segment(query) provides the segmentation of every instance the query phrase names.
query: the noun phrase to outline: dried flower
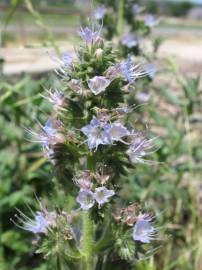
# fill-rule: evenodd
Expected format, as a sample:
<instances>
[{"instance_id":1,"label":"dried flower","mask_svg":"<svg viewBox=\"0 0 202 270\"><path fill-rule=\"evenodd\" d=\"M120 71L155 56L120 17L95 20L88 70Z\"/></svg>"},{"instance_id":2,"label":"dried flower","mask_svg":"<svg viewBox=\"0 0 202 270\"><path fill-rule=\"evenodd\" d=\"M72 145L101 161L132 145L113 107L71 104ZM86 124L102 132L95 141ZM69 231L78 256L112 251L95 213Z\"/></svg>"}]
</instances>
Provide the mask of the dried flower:
<instances>
[{"instance_id":1,"label":"dried flower","mask_svg":"<svg viewBox=\"0 0 202 270\"><path fill-rule=\"evenodd\" d=\"M94 78L88 80L88 85L91 91L96 95L101 94L99 93L104 92L111 82L110 80L103 76L97 76L93 77Z\"/></svg>"}]
</instances>

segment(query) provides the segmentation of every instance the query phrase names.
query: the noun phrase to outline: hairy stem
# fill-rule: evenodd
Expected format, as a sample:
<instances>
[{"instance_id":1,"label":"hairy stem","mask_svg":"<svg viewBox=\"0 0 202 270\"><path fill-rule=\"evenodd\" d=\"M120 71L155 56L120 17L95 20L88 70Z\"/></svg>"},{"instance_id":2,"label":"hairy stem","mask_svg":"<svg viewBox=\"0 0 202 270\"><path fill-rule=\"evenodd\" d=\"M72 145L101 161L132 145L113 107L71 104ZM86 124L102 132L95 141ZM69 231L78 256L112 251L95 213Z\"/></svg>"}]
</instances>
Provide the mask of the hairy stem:
<instances>
[{"instance_id":1,"label":"hairy stem","mask_svg":"<svg viewBox=\"0 0 202 270\"><path fill-rule=\"evenodd\" d=\"M93 270L93 222L91 218L90 214L88 211L84 211L83 214L83 239L82 252L84 256L84 261L85 259L84 265L85 265L83 270Z\"/></svg>"},{"instance_id":2,"label":"hairy stem","mask_svg":"<svg viewBox=\"0 0 202 270\"><path fill-rule=\"evenodd\" d=\"M120 0L119 2L118 11L118 18L117 31L120 37L123 33L124 29L124 0Z\"/></svg>"}]
</instances>

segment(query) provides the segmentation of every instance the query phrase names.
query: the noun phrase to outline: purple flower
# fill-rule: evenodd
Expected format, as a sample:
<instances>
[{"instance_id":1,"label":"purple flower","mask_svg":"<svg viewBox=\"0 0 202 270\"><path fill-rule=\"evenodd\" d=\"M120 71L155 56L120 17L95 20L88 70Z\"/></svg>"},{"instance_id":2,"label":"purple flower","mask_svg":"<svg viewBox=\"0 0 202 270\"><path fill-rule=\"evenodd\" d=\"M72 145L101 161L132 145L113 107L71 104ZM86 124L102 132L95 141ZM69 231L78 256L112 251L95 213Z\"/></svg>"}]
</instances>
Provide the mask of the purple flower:
<instances>
[{"instance_id":1,"label":"purple flower","mask_svg":"<svg viewBox=\"0 0 202 270\"><path fill-rule=\"evenodd\" d=\"M100 5L95 9L94 14L95 19L99 20L103 18L105 16L106 12L107 11L105 6L104 5Z\"/></svg>"},{"instance_id":2,"label":"purple flower","mask_svg":"<svg viewBox=\"0 0 202 270\"><path fill-rule=\"evenodd\" d=\"M128 150L127 153L129 155L130 159L133 163L144 163L150 165L156 164L156 162L155 161L145 160L144 157L153 153L156 151L153 144L154 139L146 139L142 136L138 134L132 136L134 136L134 137Z\"/></svg>"},{"instance_id":3,"label":"purple flower","mask_svg":"<svg viewBox=\"0 0 202 270\"><path fill-rule=\"evenodd\" d=\"M62 141L63 140L63 136L57 131L62 127L62 123L58 120L55 120L53 121L49 119L43 127L42 125L42 131L40 132L39 133L32 130L27 129L27 131L33 138L34 139L33 142L41 143L43 148L46 150L50 147L49 146Z\"/></svg>"},{"instance_id":4,"label":"purple flower","mask_svg":"<svg viewBox=\"0 0 202 270\"><path fill-rule=\"evenodd\" d=\"M93 77L94 78L88 80L88 85L91 91L96 95L100 94L100 93L105 91L105 90L109 85L111 82L110 80L103 76L97 76Z\"/></svg>"},{"instance_id":5,"label":"purple flower","mask_svg":"<svg viewBox=\"0 0 202 270\"><path fill-rule=\"evenodd\" d=\"M132 61L131 55L129 53L128 58L128 59L121 64L121 66L122 74L126 81L128 81L130 83L135 82L136 79L139 78L146 76L148 73L139 65L134 65Z\"/></svg>"},{"instance_id":6,"label":"purple flower","mask_svg":"<svg viewBox=\"0 0 202 270\"><path fill-rule=\"evenodd\" d=\"M95 203L94 196L93 192L87 189L80 189L79 193L76 199L76 200L80 205L83 210L88 210L93 207L94 203Z\"/></svg>"},{"instance_id":7,"label":"purple flower","mask_svg":"<svg viewBox=\"0 0 202 270\"><path fill-rule=\"evenodd\" d=\"M130 49L134 47L138 46L139 42L138 38L134 35L132 34L127 34L126 36L125 34L121 40L122 45L123 45L128 48Z\"/></svg>"},{"instance_id":8,"label":"purple flower","mask_svg":"<svg viewBox=\"0 0 202 270\"><path fill-rule=\"evenodd\" d=\"M111 144L111 140L109 132L110 125L106 123L100 121L95 117L94 116L90 123L82 128L81 130L87 137L88 148L93 149L95 148L97 151L97 147L101 144L105 145L110 144Z\"/></svg>"},{"instance_id":9,"label":"purple flower","mask_svg":"<svg viewBox=\"0 0 202 270\"><path fill-rule=\"evenodd\" d=\"M98 187L97 189L96 187L94 194L94 198L99 205L100 206L108 202L111 197L115 195L115 192L112 190L110 190L105 187Z\"/></svg>"},{"instance_id":10,"label":"purple flower","mask_svg":"<svg viewBox=\"0 0 202 270\"><path fill-rule=\"evenodd\" d=\"M66 66L66 68L69 67L72 63L73 57L71 53L69 52L65 52L62 56L62 62L65 68Z\"/></svg>"},{"instance_id":11,"label":"purple flower","mask_svg":"<svg viewBox=\"0 0 202 270\"><path fill-rule=\"evenodd\" d=\"M22 224L22 226L17 226L22 228L24 228L23 229L31 232L35 234L40 233L45 233L46 235L48 228L48 223L46 219L44 214L42 212L38 211L35 216L34 219L31 219L25 215L20 211L18 209L18 211L20 215L21 216L17 216L19 220Z\"/></svg>"},{"instance_id":12,"label":"purple flower","mask_svg":"<svg viewBox=\"0 0 202 270\"><path fill-rule=\"evenodd\" d=\"M149 27L150 28L154 27L157 23L158 25L158 22L153 15L148 15L145 20L145 25Z\"/></svg>"},{"instance_id":13,"label":"purple flower","mask_svg":"<svg viewBox=\"0 0 202 270\"><path fill-rule=\"evenodd\" d=\"M134 15L138 14L142 12L144 8L137 4L135 4L132 6L132 10L134 14Z\"/></svg>"},{"instance_id":14,"label":"purple flower","mask_svg":"<svg viewBox=\"0 0 202 270\"><path fill-rule=\"evenodd\" d=\"M154 238L155 240L156 230L150 223L151 223L151 218L147 215L140 215L138 218L138 220L134 226L133 229L133 238L135 241L139 241L143 243L150 243Z\"/></svg>"},{"instance_id":15,"label":"purple flower","mask_svg":"<svg viewBox=\"0 0 202 270\"><path fill-rule=\"evenodd\" d=\"M120 141L124 143L125 143L122 139L122 137L128 136L130 133L127 128L122 125L121 123L117 122L116 122L112 124L111 123L109 131L110 135L112 141Z\"/></svg>"},{"instance_id":16,"label":"purple flower","mask_svg":"<svg viewBox=\"0 0 202 270\"><path fill-rule=\"evenodd\" d=\"M157 70L156 66L154 64L151 63L146 65L145 64L144 69L145 71L152 80L155 76L157 71Z\"/></svg>"},{"instance_id":17,"label":"purple flower","mask_svg":"<svg viewBox=\"0 0 202 270\"><path fill-rule=\"evenodd\" d=\"M90 29L91 28L86 27L85 28L81 28L81 31L79 33L80 37L88 44L95 43L99 41L100 39L100 34L102 26L99 31L95 31Z\"/></svg>"},{"instance_id":18,"label":"purple flower","mask_svg":"<svg viewBox=\"0 0 202 270\"><path fill-rule=\"evenodd\" d=\"M64 102L64 93L57 90L56 90L53 92L52 90L48 90L50 91L46 91L48 92L48 96L46 97L47 96L43 97L48 100L51 104L53 104L54 109L55 109L57 112L58 108L62 107L62 106Z\"/></svg>"},{"instance_id":19,"label":"purple flower","mask_svg":"<svg viewBox=\"0 0 202 270\"><path fill-rule=\"evenodd\" d=\"M136 94L136 98L141 102L148 102L150 98L150 94L145 92L140 92Z\"/></svg>"}]
</instances>

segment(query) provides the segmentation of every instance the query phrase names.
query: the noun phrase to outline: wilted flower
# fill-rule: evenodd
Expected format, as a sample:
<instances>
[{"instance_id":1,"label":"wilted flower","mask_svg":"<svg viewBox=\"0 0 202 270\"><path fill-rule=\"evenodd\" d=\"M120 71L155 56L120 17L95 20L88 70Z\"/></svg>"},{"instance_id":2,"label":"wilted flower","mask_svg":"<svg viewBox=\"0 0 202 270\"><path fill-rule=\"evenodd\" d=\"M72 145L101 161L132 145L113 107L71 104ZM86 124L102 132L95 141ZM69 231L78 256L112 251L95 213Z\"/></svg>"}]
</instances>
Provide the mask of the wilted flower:
<instances>
[{"instance_id":1,"label":"wilted flower","mask_svg":"<svg viewBox=\"0 0 202 270\"><path fill-rule=\"evenodd\" d=\"M80 205L83 210L88 210L93 207L94 203L95 203L94 196L93 192L87 189L80 189L79 193L76 199L76 200Z\"/></svg>"},{"instance_id":2,"label":"wilted flower","mask_svg":"<svg viewBox=\"0 0 202 270\"><path fill-rule=\"evenodd\" d=\"M93 77L94 78L88 80L88 85L91 91L96 95L101 94L99 93L104 92L111 82L110 80L103 76L97 76Z\"/></svg>"},{"instance_id":3,"label":"wilted flower","mask_svg":"<svg viewBox=\"0 0 202 270\"><path fill-rule=\"evenodd\" d=\"M16 215L16 216L22 225L19 225L14 222L18 227L23 228L23 229L31 232L35 234L40 233L44 233L46 234L48 230L48 223L44 214L43 212L37 211L34 217L34 219L29 218L29 217L24 214L19 210L18 209L19 215Z\"/></svg>"},{"instance_id":4,"label":"wilted flower","mask_svg":"<svg viewBox=\"0 0 202 270\"><path fill-rule=\"evenodd\" d=\"M73 180L76 185L82 189L91 189L93 186L92 179L94 175L89 171L81 171L79 172L74 176Z\"/></svg>"},{"instance_id":5,"label":"wilted flower","mask_svg":"<svg viewBox=\"0 0 202 270\"><path fill-rule=\"evenodd\" d=\"M157 163L154 161L146 160L143 158L147 155L151 154L155 151L153 141L155 140L153 139L146 139L142 136L138 134L136 136L134 133L134 137L128 150L127 153L133 163L144 163L150 165Z\"/></svg>"},{"instance_id":6,"label":"wilted flower","mask_svg":"<svg viewBox=\"0 0 202 270\"><path fill-rule=\"evenodd\" d=\"M151 220L152 220L150 216L145 214L139 216L137 221L133 228L133 238L135 241L139 241L143 243L149 243L153 240L155 239L156 231L156 230L151 224Z\"/></svg>"},{"instance_id":7,"label":"wilted flower","mask_svg":"<svg viewBox=\"0 0 202 270\"><path fill-rule=\"evenodd\" d=\"M150 28L154 27L157 23L158 25L158 22L153 15L148 15L145 20L145 25L149 27Z\"/></svg>"},{"instance_id":8,"label":"wilted flower","mask_svg":"<svg viewBox=\"0 0 202 270\"><path fill-rule=\"evenodd\" d=\"M104 5L100 5L95 9L94 14L95 19L99 20L103 18L106 13L106 11L107 11L105 6Z\"/></svg>"},{"instance_id":9,"label":"wilted flower","mask_svg":"<svg viewBox=\"0 0 202 270\"><path fill-rule=\"evenodd\" d=\"M94 194L94 198L99 205L100 206L108 202L111 197L115 195L115 192L112 190L110 190L105 187L98 187L97 189L96 187Z\"/></svg>"},{"instance_id":10,"label":"wilted flower","mask_svg":"<svg viewBox=\"0 0 202 270\"><path fill-rule=\"evenodd\" d=\"M120 141L124 143L126 143L121 139L124 137L129 135L130 133L127 128L122 125L122 124L118 122L114 122L116 123L111 124L109 131L110 135L112 141Z\"/></svg>"},{"instance_id":11,"label":"wilted flower","mask_svg":"<svg viewBox=\"0 0 202 270\"><path fill-rule=\"evenodd\" d=\"M128 35L124 35L121 40L122 45L123 45L130 49L134 47L138 46L139 42L138 38L134 35L132 34L126 34Z\"/></svg>"},{"instance_id":12,"label":"wilted flower","mask_svg":"<svg viewBox=\"0 0 202 270\"><path fill-rule=\"evenodd\" d=\"M56 111L58 110L58 108L62 107L64 103L64 93L60 91L56 90L55 91L49 90L50 91L46 91L48 92L48 96L43 97L48 100L53 106Z\"/></svg>"},{"instance_id":13,"label":"wilted flower","mask_svg":"<svg viewBox=\"0 0 202 270\"><path fill-rule=\"evenodd\" d=\"M95 43L99 41L100 39L100 34L102 27L100 27L99 31L94 31L94 30L87 27L83 28L81 28L81 31L79 33L80 37L88 44Z\"/></svg>"},{"instance_id":14,"label":"wilted flower","mask_svg":"<svg viewBox=\"0 0 202 270\"><path fill-rule=\"evenodd\" d=\"M106 123L104 123L100 121L95 117L94 116L90 123L82 128L81 131L87 136L87 140L88 146L90 149L97 149L97 147L101 144L105 145L110 144L111 144L111 141L109 131L110 125Z\"/></svg>"}]
</instances>

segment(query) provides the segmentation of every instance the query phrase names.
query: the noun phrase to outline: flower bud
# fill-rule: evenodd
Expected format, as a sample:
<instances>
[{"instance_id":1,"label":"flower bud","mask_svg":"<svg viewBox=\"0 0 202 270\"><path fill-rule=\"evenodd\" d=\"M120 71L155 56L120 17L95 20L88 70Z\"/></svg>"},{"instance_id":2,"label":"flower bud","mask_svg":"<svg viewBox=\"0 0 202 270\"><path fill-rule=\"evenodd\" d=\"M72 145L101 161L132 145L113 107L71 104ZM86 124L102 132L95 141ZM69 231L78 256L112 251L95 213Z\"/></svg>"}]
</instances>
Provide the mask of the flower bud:
<instances>
[{"instance_id":1,"label":"flower bud","mask_svg":"<svg viewBox=\"0 0 202 270\"><path fill-rule=\"evenodd\" d=\"M95 53L97 61L98 60L100 60L103 56L103 49L99 48L97 49L96 49Z\"/></svg>"}]
</instances>

